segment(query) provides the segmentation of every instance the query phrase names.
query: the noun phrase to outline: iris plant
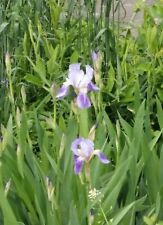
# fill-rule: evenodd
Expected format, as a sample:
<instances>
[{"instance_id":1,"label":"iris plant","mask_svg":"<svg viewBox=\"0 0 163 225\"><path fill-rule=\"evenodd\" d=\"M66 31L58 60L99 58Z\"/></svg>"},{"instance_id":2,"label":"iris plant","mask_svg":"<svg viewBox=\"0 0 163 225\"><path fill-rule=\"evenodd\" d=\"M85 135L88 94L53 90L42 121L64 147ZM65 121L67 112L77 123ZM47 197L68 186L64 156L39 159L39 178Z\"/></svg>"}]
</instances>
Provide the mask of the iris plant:
<instances>
[{"instance_id":1,"label":"iris plant","mask_svg":"<svg viewBox=\"0 0 163 225\"><path fill-rule=\"evenodd\" d=\"M86 65L86 70L85 74L84 71L80 69L80 63L75 63L77 64L72 64L69 66L68 77L58 92L56 96L56 98L61 99L68 95L69 87L72 85L77 96L76 101L78 107L83 109L84 108L89 108L91 105L90 99L89 99L88 95L87 95L89 91L97 91L100 89L92 82L93 76L93 69L88 65Z\"/></svg>"},{"instance_id":2,"label":"iris plant","mask_svg":"<svg viewBox=\"0 0 163 225\"><path fill-rule=\"evenodd\" d=\"M99 57L99 53L96 53L94 50L91 54L92 59L93 63L96 63Z\"/></svg>"},{"instance_id":3,"label":"iris plant","mask_svg":"<svg viewBox=\"0 0 163 225\"><path fill-rule=\"evenodd\" d=\"M74 155L74 170L75 174L78 174L82 169L84 161L88 163L92 158L95 154L97 156L102 163L107 164L110 162L106 157L99 149L95 150L94 147L94 143L89 139L82 138L78 138L72 142L71 149L73 151Z\"/></svg>"}]
</instances>

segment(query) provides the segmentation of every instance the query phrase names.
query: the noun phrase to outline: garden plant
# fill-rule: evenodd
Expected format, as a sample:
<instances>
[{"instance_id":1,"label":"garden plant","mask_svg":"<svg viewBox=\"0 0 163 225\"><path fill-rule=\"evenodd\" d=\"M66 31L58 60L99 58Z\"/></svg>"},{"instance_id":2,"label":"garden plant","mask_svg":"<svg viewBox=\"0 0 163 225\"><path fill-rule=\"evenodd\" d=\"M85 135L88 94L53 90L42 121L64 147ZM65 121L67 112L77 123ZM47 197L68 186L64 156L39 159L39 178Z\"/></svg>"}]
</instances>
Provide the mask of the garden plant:
<instances>
[{"instance_id":1,"label":"garden plant","mask_svg":"<svg viewBox=\"0 0 163 225\"><path fill-rule=\"evenodd\" d=\"M120 17L126 13L122 0L24 0L0 0L0 88L1 92L0 97L0 225L128 225L163 225L163 56L163 0L156 0L152 6L148 7L143 0L136 1L133 16L126 25ZM134 18L141 9L143 13L142 24L136 27L136 33L132 34L135 27Z\"/></svg>"}]
</instances>

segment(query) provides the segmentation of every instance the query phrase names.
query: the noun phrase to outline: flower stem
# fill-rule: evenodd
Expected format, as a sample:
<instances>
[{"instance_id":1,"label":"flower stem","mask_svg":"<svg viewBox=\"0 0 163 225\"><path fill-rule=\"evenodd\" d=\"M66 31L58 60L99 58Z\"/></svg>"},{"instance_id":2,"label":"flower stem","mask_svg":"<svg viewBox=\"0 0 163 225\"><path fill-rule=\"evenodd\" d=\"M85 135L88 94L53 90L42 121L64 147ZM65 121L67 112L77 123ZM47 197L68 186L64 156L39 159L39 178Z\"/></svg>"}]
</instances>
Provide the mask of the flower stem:
<instances>
[{"instance_id":1,"label":"flower stem","mask_svg":"<svg viewBox=\"0 0 163 225\"><path fill-rule=\"evenodd\" d=\"M53 118L54 124L54 128L56 128L56 99L57 98L53 97L53 115L54 113Z\"/></svg>"},{"instance_id":2,"label":"flower stem","mask_svg":"<svg viewBox=\"0 0 163 225\"><path fill-rule=\"evenodd\" d=\"M85 173L86 187L87 198L88 206L88 210L87 215L88 225L92 225L93 222L92 217L90 210L89 203L89 197L88 199L89 190L91 190L91 177L90 170L90 166L89 162L85 162Z\"/></svg>"},{"instance_id":3,"label":"flower stem","mask_svg":"<svg viewBox=\"0 0 163 225\"><path fill-rule=\"evenodd\" d=\"M89 131L88 118L88 110L86 109L81 109L83 110L78 110L79 120L79 134L81 137L88 138ZM87 202L88 203L87 218L88 225L92 225L92 217L90 212L89 203L88 195L89 191L91 188L91 178L90 169L90 165L89 161L86 161L85 164L84 169L85 169L84 173L86 185Z\"/></svg>"},{"instance_id":4,"label":"flower stem","mask_svg":"<svg viewBox=\"0 0 163 225\"><path fill-rule=\"evenodd\" d=\"M99 204L100 208L101 211L105 221L107 225L109 225L109 223L107 219L105 214L101 205L101 203Z\"/></svg>"},{"instance_id":5,"label":"flower stem","mask_svg":"<svg viewBox=\"0 0 163 225\"><path fill-rule=\"evenodd\" d=\"M79 111L79 127L80 125L79 132L80 136L86 138L88 137L89 130L88 125L88 113L87 109L83 109Z\"/></svg>"},{"instance_id":6,"label":"flower stem","mask_svg":"<svg viewBox=\"0 0 163 225\"><path fill-rule=\"evenodd\" d=\"M9 53L6 53L5 59L6 69L6 73L8 77L9 87L9 99L11 104L12 112L12 116L13 114L15 118L15 104L14 95L14 91L12 81L13 83L12 78L12 69L10 55Z\"/></svg>"},{"instance_id":7,"label":"flower stem","mask_svg":"<svg viewBox=\"0 0 163 225\"><path fill-rule=\"evenodd\" d=\"M85 165L85 176L86 182L88 185L88 189L91 189L91 179L90 170L90 166L89 162L86 162Z\"/></svg>"}]
</instances>

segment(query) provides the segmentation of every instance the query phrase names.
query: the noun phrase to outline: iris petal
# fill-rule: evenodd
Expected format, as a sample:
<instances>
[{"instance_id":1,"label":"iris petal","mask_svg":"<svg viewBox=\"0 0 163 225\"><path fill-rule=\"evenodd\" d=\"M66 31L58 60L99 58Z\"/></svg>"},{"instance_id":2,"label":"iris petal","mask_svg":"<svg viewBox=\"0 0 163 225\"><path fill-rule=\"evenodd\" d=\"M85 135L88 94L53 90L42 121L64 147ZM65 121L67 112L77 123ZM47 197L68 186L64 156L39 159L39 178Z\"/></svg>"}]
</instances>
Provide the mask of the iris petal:
<instances>
[{"instance_id":1,"label":"iris petal","mask_svg":"<svg viewBox=\"0 0 163 225\"><path fill-rule=\"evenodd\" d=\"M94 144L91 140L87 139L85 139L81 141L80 146L83 153L86 157L85 161L86 160L89 159L91 156L94 150Z\"/></svg>"},{"instance_id":2,"label":"iris petal","mask_svg":"<svg viewBox=\"0 0 163 225\"><path fill-rule=\"evenodd\" d=\"M80 93L77 97L77 103L78 107L82 109L87 108L89 108L91 105L91 103L87 95L88 94L82 93Z\"/></svg>"},{"instance_id":3,"label":"iris petal","mask_svg":"<svg viewBox=\"0 0 163 225\"><path fill-rule=\"evenodd\" d=\"M69 72L68 77L73 87L78 88L81 82L81 81L84 77L84 73L81 69L80 71L75 71Z\"/></svg>"},{"instance_id":4,"label":"iris petal","mask_svg":"<svg viewBox=\"0 0 163 225\"><path fill-rule=\"evenodd\" d=\"M61 99L65 97L66 96L67 96L69 89L69 85L65 84L64 83L58 92L56 96L56 98Z\"/></svg>"},{"instance_id":5,"label":"iris petal","mask_svg":"<svg viewBox=\"0 0 163 225\"><path fill-rule=\"evenodd\" d=\"M84 139L85 138L78 138L74 140L71 145L71 149L75 155L80 156L78 154L78 150L81 143Z\"/></svg>"},{"instance_id":6,"label":"iris petal","mask_svg":"<svg viewBox=\"0 0 163 225\"><path fill-rule=\"evenodd\" d=\"M71 64L69 65L69 69L70 73L72 71L80 71L80 63L73 63L75 64Z\"/></svg>"},{"instance_id":7,"label":"iris petal","mask_svg":"<svg viewBox=\"0 0 163 225\"><path fill-rule=\"evenodd\" d=\"M96 62L98 58L98 54L94 51L91 53L92 61L95 63Z\"/></svg>"},{"instance_id":8,"label":"iris petal","mask_svg":"<svg viewBox=\"0 0 163 225\"><path fill-rule=\"evenodd\" d=\"M86 65L86 73L81 80L78 86L80 88L78 89L85 87L86 89L88 85L91 81L93 77L93 69L88 65Z\"/></svg>"},{"instance_id":9,"label":"iris petal","mask_svg":"<svg viewBox=\"0 0 163 225\"><path fill-rule=\"evenodd\" d=\"M79 157L74 156L74 170L75 174L77 174L82 170L83 164L83 160Z\"/></svg>"},{"instance_id":10,"label":"iris petal","mask_svg":"<svg viewBox=\"0 0 163 225\"><path fill-rule=\"evenodd\" d=\"M89 77L90 81L92 80L93 76L93 71L94 71L92 67L88 65L86 65L86 76Z\"/></svg>"},{"instance_id":11,"label":"iris petal","mask_svg":"<svg viewBox=\"0 0 163 225\"><path fill-rule=\"evenodd\" d=\"M88 87L88 91L99 91L100 89L92 82L89 83L87 89Z\"/></svg>"},{"instance_id":12,"label":"iris petal","mask_svg":"<svg viewBox=\"0 0 163 225\"><path fill-rule=\"evenodd\" d=\"M81 70L80 69L80 64L78 63L76 64L71 64L69 67L69 69L68 78L72 86L75 86L73 87L78 88L79 85L84 76L84 72Z\"/></svg>"},{"instance_id":13,"label":"iris petal","mask_svg":"<svg viewBox=\"0 0 163 225\"><path fill-rule=\"evenodd\" d=\"M107 164L111 162L107 159L107 158L104 153L103 153L99 150L95 150L93 154L98 156L99 159L102 163Z\"/></svg>"}]
</instances>

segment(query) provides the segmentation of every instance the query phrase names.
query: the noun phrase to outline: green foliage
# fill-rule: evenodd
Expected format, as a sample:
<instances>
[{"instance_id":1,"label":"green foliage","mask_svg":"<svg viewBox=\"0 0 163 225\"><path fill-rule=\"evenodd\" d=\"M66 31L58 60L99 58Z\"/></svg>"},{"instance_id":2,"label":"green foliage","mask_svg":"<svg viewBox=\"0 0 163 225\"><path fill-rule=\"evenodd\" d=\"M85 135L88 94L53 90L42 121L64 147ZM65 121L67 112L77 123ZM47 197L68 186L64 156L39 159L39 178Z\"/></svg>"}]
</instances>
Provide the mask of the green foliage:
<instances>
[{"instance_id":1,"label":"green foliage","mask_svg":"<svg viewBox=\"0 0 163 225\"><path fill-rule=\"evenodd\" d=\"M115 11L121 7L121 1L101 1L99 6L96 1L72 1L32 0L6 1L2 0L0 4L0 49L2 53L0 63L1 94L0 99L0 200L0 224L40 225L88 225L104 224L115 225L135 224L144 225L161 225L163 220L163 174L162 170L163 158L162 134L163 128L163 95L162 91L163 43L163 24L161 0L157 2L150 8L144 8L144 20L135 38L129 28L122 30L119 23L114 23ZM65 81L69 64L79 62L83 65L91 64L98 76L94 78L100 87L100 92L91 94L92 107L88 110L78 111L72 101L72 95L61 101L57 101L55 97L60 85ZM107 165L102 165L95 157L90 162L91 189L88 185L83 174L75 175L73 171L73 157L71 149L71 142L79 136L87 137L94 123L93 134L96 149L101 149L112 162ZM100 69L93 65L90 54L94 50L99 51L101 55ZM96 196L90 196L90 191L94 191ZM102 9L97 12L97 7Z\"/></svg>"}]
</instances>

